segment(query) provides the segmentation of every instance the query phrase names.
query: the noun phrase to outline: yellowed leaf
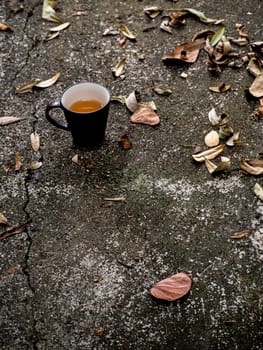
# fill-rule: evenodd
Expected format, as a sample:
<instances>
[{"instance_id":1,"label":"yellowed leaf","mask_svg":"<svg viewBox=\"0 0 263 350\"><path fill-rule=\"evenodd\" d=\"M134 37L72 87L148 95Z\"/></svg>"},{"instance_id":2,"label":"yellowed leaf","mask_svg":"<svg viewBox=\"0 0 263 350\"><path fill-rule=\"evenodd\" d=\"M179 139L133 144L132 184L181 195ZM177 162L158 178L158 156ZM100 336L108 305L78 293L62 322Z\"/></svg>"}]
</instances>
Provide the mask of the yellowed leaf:
<instances>
[{"instance_id":1,"label":"yellowed leaf","mask_svg":"<svg viewBox=\"0 0 263 350\"><path fill-rule=\"evenodd\" d=\"M28 166L28 170L32 171L37 170L41 168L43 163L42 162L34 161Z\"/></svg>"},{"instance_id":2,"label":"yellowed leaf","mask_svg":"<svg viewBox=\"0 0 263 350\"><path fill-rule=\"evenodd\" d=\"M222 144L221 144L217 146L209 149L192 155L193 159L198 162L203 162L206 160L211 160L217 157L223 150L225 146Z\"/></svg>"},{"instance_id":3,"label":"yellowed leaf","mask_svg":"<svg viewBox=\"0 0 263 350\"><path fill-rule=\"evenodd\" d=\"M38 84L41 80L39 79L33 79L33 80L27 83L25 83L16 88L15 91L17 94L21 94L29 92L32 92L32 88Z\"/></svg>"},{"instance_id":4,"label":"yellowed leaf","mask_svg":"<svg viewBox=\"0 0 263 350\"><path fill-rule=\"evenodd\" d=\"M126 60L126 57L124 58L118 62L116 66L112 68L112 71L115 77L119 77L123 72Z\"/></svg>"},{"instance_id":5,"label":"yellowed leaf","mask_svg":"<svg viewBox=\"0 0 263 350\"><path fill-rule=\"evenodd\" d=\"M41 81L35 85L36 87L41 88L46 88L51 86L56 83L59 78L61 74L59 71L58 73L57 73L52 77L51 78L44 81Z\"/></svg>"},{"instance_id":6,"label":"yellowed leaf","mask_svg":"<svg viewBox=\"0 0 263 350\"><path fill-rule=\"evenodd\" d=\"M253 175L262 175L263 173L263 159L241 159L240 162L240 168L246 172L247 173Z\"/></svg>"},{"instance_id":7,"label":"yellowed leaf","mask_svg":"<svg viewBox=\"0 0 263 350\"><path fill-rule=\"evenodd\" d=\"M0 224L7 225L9 225L8 220L5 215L0 212Z\"/></svg>"},{"instance_id":8,"label":"yellowed leaf","mask_svg":"<svg viewBox=\"0 0 263 350\"><path fill-rule=\"evenodd\" d=\"M22 162L20 154L17 152L15 156L15 171L19 171L20 170L22 166Z\"/></svg>"},{"instance_id":9,"label":"yellowed leaf","mask_svg":"<svg viewBox=\"0 0 263 350\"><path fill-rule=\"evenodd\" d=\"M120 28L123 35L129 39L135 41L136 39L135 35L133 34L125 24L121 24L121 27Z\"/></svg>"},{"instance_id":10,"label":"yellowed leaf","mask_svg":"<svg viewBox=\"0 0 263 350\"><path fill-rule=\"evenodd\" d=\"M55 27L50 28L49 31L54 32L58 32L63 30L69 27L70 26L70 22L66 22L64 23L63 23Z\"/></svg>"},{"instance_id":11,"label":"yellowed leaf","mask_svg":"<svg viewBox=\"0 0 263 350\"><path fill-rule=\"evenodd\" d=\"M34 132L32 134L31 132L30 138L32 147L35 152L37 152L39 150L40 146L40 137L38 133Z\"/></svg>"}]
</instances>

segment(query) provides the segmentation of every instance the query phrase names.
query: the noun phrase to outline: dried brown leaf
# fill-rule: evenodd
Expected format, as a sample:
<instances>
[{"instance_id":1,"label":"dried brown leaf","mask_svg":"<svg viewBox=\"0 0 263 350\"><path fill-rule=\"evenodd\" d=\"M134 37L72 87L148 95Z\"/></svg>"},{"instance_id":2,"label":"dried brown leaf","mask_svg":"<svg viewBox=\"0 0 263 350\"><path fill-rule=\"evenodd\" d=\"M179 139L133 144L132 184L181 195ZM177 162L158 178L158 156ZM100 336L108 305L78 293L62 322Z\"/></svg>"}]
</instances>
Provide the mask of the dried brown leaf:
<instances>
[{"instance_id":1,"label":"dried brown leaf","mask_svg":"<svg viewBox=\"0 0 263 350\"><path fill-rule=\"evenodd\" d=\"M157 17L157 16L161 14L162 10L163 11L161 7L157 6L152 6L144 8L144 13L152 19Z\"/></svg>"},{"instance_id":2,"label":"dried brown leaf","mask_svg":"<svg viewBox=\"0 0 263 350\"><path fill-rule=\"evenodd\" d=\"M171 94L172 92L172 90L170 88L166 87L158 86L158 85L154 83L152 89L155 92L159 95L162 95L167 96Z\"/></svg>"},{"instance_id":3,"label":"dried brown leaf","mask_svg":"<svg viewBox=\"0 0 263 350\"><path fill-rule=\"evenodd\" d=\"M15 91L16 93L21 94L29 92L32 92L32 88L38 84L41 80L39 79L33 79L33 80L27 83L25 83L16 88Z\"/></svg>"},{"instance_id":4,"label":"dried brown leaf","mask_svg":"<svg viewBox=\"0 0 263 350\"><path fill-rule=\"evenodd\" d=\"M119 197L112 197L104 198L104 201L118 202L122 202L125 201L125 197L121 197L123 196Z\"/></svg>"},{"instance_id":5,"label":"dried brown leaf","mask_svg":"<svg viewBox=\"0 0 263 350\"><path fill-rule=\"evenodd\" d=\"M162 57L162 60L167 63L178 62L194 63L197 59L201 48L205 47L205 40L203 39L199 39L192 42L188 42L180 45L176 47L174 51L173 51L169 54Z\"/></svg>"},{"instance_id":6,"label":"dried brown leaf","mask_svg":"<svg viewBox=\"0 0 263 350\"><path fill-rule=\"evenodd\" d=\"M42 162L34 161L28 166L28 167L27 169L31 171L33 171L41 168L43 163Z\"/></svg>"},{"instance_id":7,"label":"dried brown leaf","mask_svg":"<svg viewBox=\"0 0 263 350\"><path fill-rule=\"evenodd\" d=\"M249 92L255 97L259 98L263 97L263 73L259 73L261 74L257 75L254 81L249 89Z\"/></svg>"},{"instance_id":8,"label":"dried brown leaf","mask_svg":"<svg viewBox=\"0 0 263 350\"><path fill-rule=\"evenodd\" d=\"M221 172L229 169L231 165L230 159L227 157L221 157L219 164L216 164L207 159L205 159L205 164L210 174Z\"/></svg>"},{"instance_id":9,"label":"dried brown leaf","mask_svg":"<svg viewBox=\"0 0 263 350\"><path fill-rule=\"evenodd\" d=\"M259 75L263 72L261 64L260 59L256 57L251 57L247 66L247 70L253 75L255 76L255 77Z\"/></svg>"},{"instance_id":10,"label":"dried brown leaf","mask_svg":"<svg viewBox=\"0 0 263 350\"><path fill-rule=\"evenodd\" d=\"M0 224L7 225L9 225L8 220L5 215L0 212Z\"/></svg>"},{"instance_id":11,"label":"dried brown leaf","mask_svg":"<svg viewBox=\"0 0 263 350\"><path fill-rule=\"evenodd\" d=\"M45 0L43 1L42 12L42 18L47 20L49 21L56 22L60 23L61 21L60 17L57 14L55 10L56 5L56 1L54 0Z\"/></svg>"},{"instance_id":12,"label":"dried brown leaf","mask_svg":"<svg viewBox=\"0 0 263 350\"><path fill-rule=\"evenodd\" d=\"M206 160L211 160L217 157L223 150L225 146L222 144L221 144L217 146L209 149L192 155L193 159L198 162L203 162Z\"/></svg>"},{"instance_id":13,"label":"dried brown leaf","mask_svg":"<svg viewBox=\"0 0 263 350\"><path fill-rule=\"evenodd\" d=\"M154 110L150 107L139 107L132 115L130 118L131 122L136 123L138 123L150 125L152 126L157 125L160 123L160 119L159 117Z\"/></svg>"},{"instance_id":14,"label":"dried brown leaf","mask_svg":"<svg viewBox=\"0 0 263 350\"><path fill-rule=\"evenodd\" d=\"M215 86L209 87L209 91L210 90L217 93L223 93L231 89L232 85L231 84L227 84L223 83L221 84L220 84L217 86Z\"/></svg>"},{"instance_id":15,"label":"dried brown leaf","mask_svg":"<svg viewBox=\"0 0 263 350\"><path fill-rule=\"evenodd\" d=\"M126 57L123 58L123 59L118 62L116 66L112 68L112 71L115 77L119 77L123 72L126 60Z\"/></svg>"},{"instance_id":16,"label":"dried brown leaf","mask_svg":"<svg viewBox=\"0 0 263 350\"><path fill-rule=\"evenodd\" d=\"M135 36L129 29L125 24L121 24L120 28L123 35L129 39L133 41L136 41L136 37Z\"/></svg>"},{"instance_id":17,"label":"dried brown leaf","mask_svg":"<svg viewBox=\"0 0 263 350\"><path fill-rule=\"evenodd\" d=\"M248 229L248 230L237 233L234 234L230 236L230 238L235 239L240 239L248 237L250 235L255 233L257 231L254 229Z\"/></svg>"},{"instance_id":18,"label":"dried brown leaf","mask_svg":"<svg viewBox=\"0 0 263 350\"><path fill-rule=\"evenodd\" d=\"M184 296L189 292L191 288L192 282L191 278L186 274L182 272L181 272L154 284L150 291L151 295L155 297L155 298L162 299L168 301L174 301Z\"/></svg>"},{"instance_id":19,"label":"dried brown leaf","mask_svg":"<svg viewBox=\"0 0 263 350\"><path fill-rule=\"evenodd\" d=\"M60 32L55 32L53 33L48 35L42 40L46 41L49 41L54 39L60 35Z\"/></svg>"},{"instance_id":20,"label":"dried brown leaf","mask_svg":"<svg viewBox=\"0 0 263 350\"><path fill-rule=\"evenodd\" d=\"M119 144L121 145L123 149L128 150L132 148L132 143L129 138L127 134L123 135L122 135L119 140Z\"/></svg>"},{"instance_id":21,"label":"dried brown leaf","mask_svg":"<svg viewBox=\"0 0 263 350\"><path fill-rule=\"evenodd\" d=\"M16 151L15 160L15 171L20 171L20 170L22 166L22 162L20 154L17 152Z\"/></svg>"},{"instance_id":22,"label":"dried brown leaf","mask_svg":"<svg viewBox=\"0 0 263 350\"><path fill-rule=\"evenodd\" d=\"M253 175L262 175L263 173L263 159L259 159L255 158L257 159L241 159L240 162L240 168L246 172L247 173Z\"/></svg>"},{"instance_id":23,"label":"dried brown leaf","mask_svg":"<svg viewBox=\"0 0 263 350\"><path fill-rule=\"evenodd\" d=\"M37 132L33 132L32 134L31 132L30 138L32 147L35 152L37 152L39 150L40 146L40 137L38 133Z\"/></svg>"},{"instance_id":24,"label":"dried brown leaf","mask_svg":"<svg viewBox=\"0 0 263 350\"><path fill-rule=\"evenodd\" d=\"M67 22L63 23L55 27L49 28L49 31L54 32L59 32L69 27L70 26L70 22Z\"/></svg>"},{"instance_id":25,"label":"dried brown leaf","mask_svg":"<svg viewBox=\"0 0 263 350\"><path fill-rule=\"evenodd\" d=\"M7 24L3 23L0 23L0 31L13 31L13 28Z\"/></svg>"},{"instance_id":26,"label":"dried brown leaf","mask_svg":"<svg viewBox=\"0 0 263 350\"><path fill-rule=\"evenodd\" d=\"M16 234L19 234L25 231L25 230L29 224L31 220L28 220L26 223L22 224L21 224L10 229L0 234L0 239L3 239Z\"/></svg>"},{"instance_id":27,"label":"dried brown leaf","mask_svg":"<svg viewBox=\"0 0 263 350\"><path fill-rule=\"evenodd\" d=\"M260 184L256 183L253 188L253 190L257 197L262 201L263 201L263 188Z\"/></svg>"}]
</instances>

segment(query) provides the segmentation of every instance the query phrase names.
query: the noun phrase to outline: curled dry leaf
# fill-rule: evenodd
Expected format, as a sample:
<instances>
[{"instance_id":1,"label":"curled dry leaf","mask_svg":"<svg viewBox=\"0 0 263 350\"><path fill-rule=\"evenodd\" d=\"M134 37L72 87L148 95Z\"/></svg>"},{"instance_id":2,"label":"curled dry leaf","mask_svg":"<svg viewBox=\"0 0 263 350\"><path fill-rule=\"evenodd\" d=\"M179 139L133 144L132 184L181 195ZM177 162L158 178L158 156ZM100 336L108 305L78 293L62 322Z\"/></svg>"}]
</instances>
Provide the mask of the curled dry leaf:
<instances>
[{"instance_id":1,"label":"curled dry leaf","mask_svg":"<svg viewBox=\"0 0 263 350\"><path fill-rule=\"evenodd\" d=\"M150 107L139 107L132 115L130 118L131 122L145 124L153 126L157 125L160 123L160 119L159 117L154 110Z\"/></svg>"},{"instance_id":2,"label":"curled dry leaf","mask_svg":"<svg viewBox=\"0 0 263 350\"><path fill-rule=\"evenodd\" d=\"M261 184L257 183L256 183L253 188L253 191L260 200L263 201L263 187L259 185Z\"/></svg>"},{"instance_id":3,"label":"curled dry leaf","mask_svg":"<svg viewBox=\"0 0 263 350\"><path fill-rule=\"evenodd\" d=\"M144 13L152 19L157 17L157 16L161 14L162 10L162 8L158 6L152 6L144 8Z\"/></svg>"},{"instance_id":4,"label":"curled dry leaf","mask_svg":"<svg viewBox=\"0 0 263 350\"><path fill-rule=\"evenodd\" d=\"M171 94L172 92L172 90L171 89L167 87L163 87L159 86L154 83L152 89L155 92L159 95L162 95L167 96Z\"/></svg>"},{"instance_id":5,"label":"curled dry leaf","mask_svg":"<svg viewBox=\"0 0 263 350\"><path fill-rule=\"evenodd\" d=\"M209 111L208 116L209 120L213 126L215 126L219 124L221 119L221 117L217 115L216 110L215 112L215 108L213 108Z\"/></svg>"},{"instance_id":6,"label":"curled dry leaf","mask_svg":"<svg viewBox=\"0 0 263 350\"><path fill-rule=\"evenodd\" d=\"M213 130L211 131L205 136L204 140L205 144L209 147L213 147L218 145L220 141L219 137L219 133L218 135L217 131Z\"/></svg>"},{"instance_id":7,"label":"curled dry leaf","mask_svg":"<svg viewBox=\"0 0 263 350\"><path fill-rule=\"evenodd\" d=\"M236 132L226 141L226 145L232 147L239 143L240 139L240 131L237 132Z\"/></svg>"},{"instance_id":8,"label":"curled dry leaf","mask_svg":"<svg viewBox=\"0 0 263 350\"><path fill-rule=\"evenodd\" d=\"M32 92L32 88L38 84L41 80L39 79L33 79L33 80L27 83L25 83L16 88L15 91L17 94L21 94L29 92Z\"/></svg>"},{"instance_id":9,"label":"curled dry leaf","mask_svg":"<svg viewBox=\"0 0 263 350\"><path fill-rule=\"evenodd\" d=\"M0 239L3 239L16 234L19 234L25 231L25 230L31 221L32 220L28 220L26 223L22 224L21 224L10 229L0 234Z\"/></svg>"},{"instance_id":10,"label":"curled dry leaf","mask_svg":"<svg viewBox=\"0 0 263 350\"><path fill-rule=\"evenodd\" d=\"M5 215L0 212L0 224L7 225L9 225L8 220Z\"/></svg>"},{"instance_id":11,"label":"curled dry leaf","mask_svg":"<svg viewBox=\"0 0 263 350\"><path fill-rule=\"evenodd\" d=\"M133 41L136 41L136 37L135 36L129 29L125 24L121 24L121 27L120 28L123 35L129 39Z\"/></svg>"},{"instance_id":12,"label":"curled dry leaf","mask_svg":"<svg viewBox=\"0 0 263 350\"><path fill-rule=\"evenodd\" d=\"M43 163L42 162L34 161L28 166L28 167L27 169L31 171L37 170L37 169L41 168Z\"/></svg>"},{"instance_id":13,"label":"curled dry leaf","mask_svg":"<svg viewBox=\"0 0 263 350\"><path fill-rule=\"evenodd\" d=\"M15 117L11 116L2 116L4 117L0 117L0 126L3 126L18 122L22 120L24 120L24 118Z\"/></svg>"},{"instance_id":14,"label":"curled dry leaf","mask_svg":"<svg viewBox=\"0 0 263 350\"><path fill-rule=\"evenodd\" d=\"M192 282L191 278L185 273L181 272L154 284L150 291L151 295L158 299L160 299L168 301L174 301L184 296L189 292L191 288Z\"/></svg>"},{"instance_id":15,"label":"curled dry leaf","mask_svg":"<svg viewBox=\"0 0 263 350\"><path fill-rule=\"evenodd\" d=\"M257 57L253 57L255 56L251 57L247 66L247 69L249 72L250 73L256 77L257 76L263 73L263 69L262 68L260 59Z\"/></svg>"},{"instance_id":16,"label":"curled dry leaf","mask_svg":"<svg viewBox=\"0 0 263 350\"><path fill-rule=\"evenodd\" d=\"M15 156L15 171L20 171L20 170L22 166L22 162L20 154L17 152Z\"/></svg>"},{"instance_id":17,"label":"curled dry leaf","mask_svg":"<svg viewBox=\"0 0 263 350\"><path fill-rule=\"evenodd\" d=\"M223 93L231 89L232 85L231 84L227 84L223 83L217 86L215 86L209 87L209 91L210 90L217 93Z\"/></svg>"},{"instance_id":18,"label":"curled dry leaf","mask_svg":"<svg viewBox=\"0 0 263 350\"><path fill-rule=\"evenodd\" d=\"M13 31L13 28L10 26L4 23L0 23L0 31Z\"/></svg>"},{"instance_id":19,"label":"curled dry leaf","mask_svg":"<svg viewBox=\"0 0 263 350\"><path fill-rule=\"evenodd\" d=\"M240 162L240 168L246 172L247 173L253 175L262 175L263 173L263 159L259 159L255 158L257 159L241 159Z\"/></svg>"},{"instance_id":20,"label":"curled dry leaf","mask_svg":"<svg viewBox=\"0 0 263 350\"><path fill-rule=\"evenodd\" d=\"M124 95L114 95L111 97L111 101L114 102L118 102L122 104L125 104L126 98Z\"/></svg>"},{"instance_id":21,"label":"curled dry leaf","mask_svg":"<svg viewBox=\"0 0 263 350\"><path fill-rule=\"evenodd\" d=\"M49 21L56 22L60 23L62 21L56 13L55 9L56 5L56 1L54 0L45 0L43 1L42 14L42 18L45 19Z\"/></svg>"},{"instance_id":22,"label":"curled dry leaf","mask_svg":"<svg viewBox=\"0 0 263 350\"><path fill-rule=\"evenodd\" d=\"M123 72L126 60L126 57L124 58L118 62L116 66L112 68L112 71L115 77L119 77Z\"/></svg>"},{"instance_id":23,"label":"curled dry leaf","mask_svg":"<svg viewBox=\"0 0 263 350\"><path fill-rule=\"evenodd\" d=\"M66 22L64 23L63 23L55 27L50 28L49 31L54 32L58 32L63 30L69 27L70 26L70 22Z\"/></svg>"},{"instance_id":24,"label":"curled dry leaf","mask_svg":"<svg viewBox=\"0 0 263 350\"><path fill-rule=\"evenodd\" d=\"M241 232L236 233L230 236L230 238L235 239L240 239L248 237L250 235L255 233L256 231L256 230L251 228L251 229L246 230Z\"/></svg>"},{"instance_id":25,"label":"curled dry leaf","mask_svg":"<svg viewBox=\"0 0 263 350\"><path fill-rule=\"evenodd\" d=\"M207 159L205 159L205 164L210 174L216 173L227 170L231 167L231 162L229 158L227 157L221 157L221 160L219 164L215 164L209 160Z\"/></svg>"},{"instance_id":26,"label":"curled dry leaf","mask_svg":"<svg viewBox=\"0 0 263 350\"><path fill-rule=\"evenodd\" d=\"M217 146L209 149L192 155L193 159L198 162L203 162L206 160L211 160L215 158L223 151L225 145L221 144Z\"/></svg>"},{"instance_id":27,"label":"curled dry leaf","mask_svg":"<svg viewBox=\"0 0 263 350\"><path fill-rule=\"evenodd\" d=\"M122 135L119 140L119 144L121 145L124 150L128 150L132 148L132 143L129 138L127 134L123 135Z\"/></svg>"},{"instance_id":28,"label":"curled dry leaf","mask_svg":"<svg viewBox=\"0 0 263 350\"><path fill-rule=\"evenodd\" d=\"M42 40L46 41L49 41L54 39L60 35L60 32L55 32L53 33L48 35Z\"/></svg>"},{"instance_id":29,"label":"curled dry leaf","mask_svg":"<svg viewBox=\"0 0 263 350\"><path fill-rule=\"evenodd\" d=\"M131 92L127 98L125 100L126 107L132 112L136 112L135 111L138 107L138 102L140 98L140 94L139 92L135 90L136 91Z\"/></svg>"},{"instance_id":30,"label":"curled dry leaf","mask_svg":"<svg viewBox=\"0 0 263 350\"><path fill-rule=\"evenodd\" d=\"M52 77L51 78L44 81L41 81L35 85L36 87L41 88L46 88L51 86L56 83L59 78L61 74L59 71L58 73L57 73Z\"/></svg>"},{"instance_id":31,"label":"curled dry leaf","mask_svg":"<svg viewBox=\"0 0 263 350\"><path fill-rule=\"evenodd\" d=\"M263 73L262 73L258 75L257 75L254 81L249 89L249 92L255 97L259 98L263 97Z\"/></svg>"},{"instance_id":32,"label":"curled dry leaf","mask_svg":"<svg viewBox=\"0 0 263 350\"><path fill-rule=\"evenodd\" d=\"M40 137L38 133L34 132L35 133L31 133L30 138L32 147L35 152L37 152L39 150L40 146Z\"/></svg>"},{"instance_id":33,"label":"curled dry leaf","mask_svg":"<svg viewBox=\"0 0 263 350\"><path fill-rule=\"evenodd\" d=\"M190 42L185 43L178 46L169 54L162 57L163 62L171 63L181 61L179 62L193 63L197 60L201 47L202 49L205 45L205 40L203 39L197 39L196 41Z\"/></svg>"}]
</instances>

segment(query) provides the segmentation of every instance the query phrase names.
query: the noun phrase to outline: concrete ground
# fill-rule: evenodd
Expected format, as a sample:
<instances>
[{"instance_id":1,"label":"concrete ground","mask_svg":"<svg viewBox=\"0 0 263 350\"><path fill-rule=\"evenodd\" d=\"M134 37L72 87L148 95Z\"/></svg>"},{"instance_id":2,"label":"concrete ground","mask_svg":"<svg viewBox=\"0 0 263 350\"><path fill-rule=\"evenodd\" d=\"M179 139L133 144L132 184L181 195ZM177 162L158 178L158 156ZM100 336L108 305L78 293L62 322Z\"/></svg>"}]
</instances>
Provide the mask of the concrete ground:
<instances>
[{"instance_id":1,"label":"concrete ground","mask_svg":"<svg viewBox=\"0 0 263 350\"><path fill-rule=\"evenodd\" d=\"M7 217L10 227L1 224L1 232L28 223L22 232L0 240L1 267L0 284L0 348L4 350L120 349L147 350L176 349L258 350L263 348L262 312L263 308L262 275L263 247L263 204L251 190L256 182L262 184L262 178L246 174L238 168L240 158L255 158L262 150L262 120L257 121L251 116L258 105L258 100L246 99L246 91L254 80L244 66L238 69L226 68L217 76L207 70L207 55L203 50L195 64L168 66L161 61L162 57L203 29L218 30L218 26L205 24L191 16L184 26L173 29L172 34L160 30L161 15L151 21L143 12L144 6L159 5L165 9L176 6L194 8L204 12L207 17L223 19L227 35L237 37L235 23L243 23L253 42L263 40L262 18L263 0L189 1L140 1L94 0L58 1L58 14L72 24L55 39L46 42L42 40L55 24L41 19L42 4L41 0L19 1L3 0L0 6L0 22L9 24L14 31L0 31L1 51L0 116L23 117L23 121L0 127L1 199L0 212ZM80 81L96 81L108 87L114 95L126 95L135 90L140 91L142 100L155 102L161 122L158 126L131 124L129 111L120 103L112 101L104 146L90 153L73 148L70 134L49 124L45 117L46 106L60 97L65 88ZM214 107L218 114L228 113L233 130L242 132L240 146L224 149L224 155L231 157L232 165L230 170L214 176L209 174L204 165L196 165L191 157L196 145L205 149L203 137L211 128L207 113ZM194 281L189 294L175 303L156 300L149 293L152 284L178 272L188 272ZM15 88L35 78L47 79L61 71L61 76L57 83L45 89L34 88L31 93L15 94ZM119 32L120 24L125 24L136 36L136 42L127 40L125 49L118 44L119 35L103 36L107 29ZM126 60L124 76L115 78L110 70L125 56ZM222 82L233 84L231 90L220 95L208 89ZM169 96L157 95L151 88L153 81L172 90ZM29 137L33 131L40 135L40 149L36 153L32 148ZM125 151L117 142L126 133L132 142L133 148ZM87 168L71 161L75 154L81 156ZM229 236L248 230L250 234L235 240ZM23 167L15 172L16 154L21 157ZM27 168L35 161L43 163L39 169L32 171ZM23 6L22 11L15 12L10 9L14 4ZM104 201L109 198L125 197L125 201ZM245 54L247 47L235 47L235 51ZM187 74L187 80L181 77L182 72Z\"/></svg>"}]
</instances>

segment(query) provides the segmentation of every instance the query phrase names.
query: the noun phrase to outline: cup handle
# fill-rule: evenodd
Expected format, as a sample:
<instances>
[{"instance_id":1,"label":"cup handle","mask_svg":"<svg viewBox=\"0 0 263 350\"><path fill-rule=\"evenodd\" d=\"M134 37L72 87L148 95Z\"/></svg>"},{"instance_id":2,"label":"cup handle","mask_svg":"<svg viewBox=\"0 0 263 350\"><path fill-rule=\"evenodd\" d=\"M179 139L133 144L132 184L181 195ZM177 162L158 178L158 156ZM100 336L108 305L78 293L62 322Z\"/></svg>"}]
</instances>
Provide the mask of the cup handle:
<instances>
[{"instance_id":1,"label":"cup handle","mask_svg":"<svg viewBox=\"0 0 263 350\"><path fill-rule=\"evenodd\" d=\"M57 101L52 103L46 107L46 117L49 122L53 125L61 129L69 131L70 129L68 124L66 123L61 122L58 120L57 120L50 115L50 111L55 108L62 108L60 101Z\"/></svg>"}]
</instances>

